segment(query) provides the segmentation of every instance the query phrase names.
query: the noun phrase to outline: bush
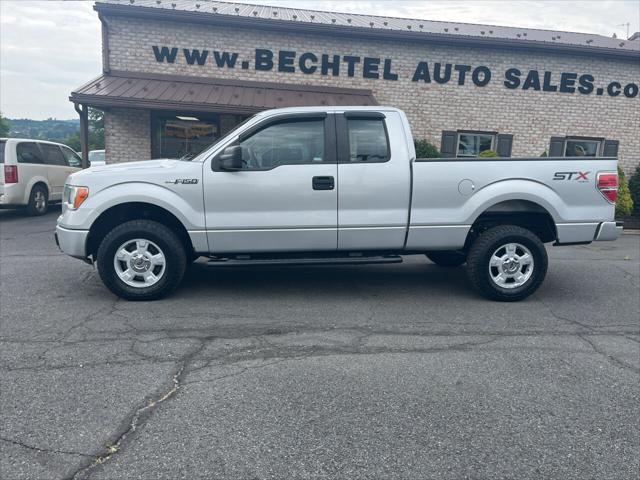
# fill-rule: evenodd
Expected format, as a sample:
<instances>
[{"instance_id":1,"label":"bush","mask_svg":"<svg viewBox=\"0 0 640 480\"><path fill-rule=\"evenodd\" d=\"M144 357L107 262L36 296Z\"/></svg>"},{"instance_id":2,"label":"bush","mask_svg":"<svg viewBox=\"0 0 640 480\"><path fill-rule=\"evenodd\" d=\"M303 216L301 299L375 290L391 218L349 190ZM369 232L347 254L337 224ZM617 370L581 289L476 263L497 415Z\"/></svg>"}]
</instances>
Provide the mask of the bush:
<instances>
[{"instance_id":1,"label":"bush","mask_svg":"<svg viewBox=\"0 0 640 480\"><path fill-rule=\"evenodd\" d=\"M497 157L499 156L495 151L491 150L485 150L481 152L480 152L478 156L479 157Z\"/></svg>"},{"instance_id":2,"label":"bush","mask_svg":"<svg viewBox=\"0 0 640 480\"><path fill-rule=\"evenodd\" d=\"M634 203L631 196L629 187L622 169L618 167L619 184L617 200L615 209L615 213L616 217L623 217L631 214L633 207Z\"/></svg>"},{"instance_id":3,"label":"bush","mask_svg":"<svg viewBox=\"0 0 640 480\"><path fill-rule=\"evenodd\" d=\"M640 210L640 166L638 166L628 182L628 185L631 197L636 210Z\"/></svg>"},{"instance_id":4,"label":"bush","mask_svg":"<svg viewBox=\"0 0 640 480\"><path fill-rule=\"evenodd\" d=\"M426 140L414 140L414 144L417 158L440 158L440 153L438 149L432 144Z\"/></svg>"}]
</instances>

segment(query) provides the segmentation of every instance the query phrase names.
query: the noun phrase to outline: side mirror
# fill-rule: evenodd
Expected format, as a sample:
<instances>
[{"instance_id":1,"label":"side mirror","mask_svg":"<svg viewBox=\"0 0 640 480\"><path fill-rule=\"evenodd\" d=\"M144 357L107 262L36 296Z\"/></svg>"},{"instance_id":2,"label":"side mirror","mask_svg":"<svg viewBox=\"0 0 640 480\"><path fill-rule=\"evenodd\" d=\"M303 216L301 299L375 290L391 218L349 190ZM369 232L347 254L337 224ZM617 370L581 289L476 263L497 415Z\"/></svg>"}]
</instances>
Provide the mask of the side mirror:
<instances>
[{"instance_id":1,"label":"side mirror","mask_svg":"<svg viewBox=\"0 0 640 480\"><path fill-rule=\"evenodd\" d=\"M224 170L233 171L242 170L243 166L242 151L241 146L236 144L226 147L222 153L219 158L220 169Z\"/></svg>"}]
</instances>

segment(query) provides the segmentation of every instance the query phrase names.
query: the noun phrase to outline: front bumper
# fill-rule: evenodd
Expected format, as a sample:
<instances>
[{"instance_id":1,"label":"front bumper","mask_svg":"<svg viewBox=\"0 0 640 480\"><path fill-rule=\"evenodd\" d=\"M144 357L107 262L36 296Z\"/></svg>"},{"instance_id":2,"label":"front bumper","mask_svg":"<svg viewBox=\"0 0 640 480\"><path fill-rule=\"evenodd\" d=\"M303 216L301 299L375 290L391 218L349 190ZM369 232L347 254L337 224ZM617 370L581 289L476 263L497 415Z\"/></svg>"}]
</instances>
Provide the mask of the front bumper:
<instances>
[{"instance_id":1,"label":"front bumper","mask_svg":"<svg viewBox=\"0 0 640 480\"><path fill-rule=\"evenodd\" d=\"M58 225L56 226L55 237L56 243L62 252L73 257L86 260L86 241L89 234L89 230L69 230Z\"/></svg>"},{"instance_id":2,"label":"front bumper","mask_svg":"<svg viewBox=\"0 0 640 480\"><path fill-rule=\"evenodd\" d=\"M596 241L611 241L615 240L622 234L623 228L623 222L616 222L613 221L609 222L602 222L599 226L596 232L594 239Z\"/></svg>"}]
</instances>

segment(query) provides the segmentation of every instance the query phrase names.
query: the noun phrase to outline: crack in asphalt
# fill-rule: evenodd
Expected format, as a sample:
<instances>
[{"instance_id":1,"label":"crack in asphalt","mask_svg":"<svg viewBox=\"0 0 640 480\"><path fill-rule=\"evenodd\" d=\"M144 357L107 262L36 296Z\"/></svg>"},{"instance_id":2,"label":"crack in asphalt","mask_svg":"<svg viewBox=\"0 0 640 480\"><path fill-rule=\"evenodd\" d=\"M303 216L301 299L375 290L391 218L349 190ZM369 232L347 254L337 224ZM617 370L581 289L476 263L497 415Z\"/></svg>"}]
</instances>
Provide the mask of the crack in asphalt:
<instances>
[{"instance_id":1,"label":"crack in asphalt","mask_svg":"<svg viewBox=\"0 0 640 480\"><path fill-rule=\"evenodd\" d=\"M588 331L574 335L590 346L595 352L603 357L611 364L617 367L633 371L633 372L640 373L640 369L621 360L616 357L605 352L597 347L595 343L590 340L587 336L598 336L599 332L592 327L576 320L567 318L556 314L551 307L543 302L553 317L559 320L564 321L579 326ZM628 338L625 334L619 334L624 338ZM602 336L612 336L610 335L606 335L599 334Z\"/></svg>"},{"instance_id":2,"label":"crack in asphalt","mask_svg":"<svg viewBox=\"0 0 640 480\"><path fill-rule=\"evenodd\" d=\"M3 437L0 437L0 441L16 445L27 449L50 454L58 454L73 455L85 457L92 457L92 455L74 451L70 451L54 449L44 448L31 445L15 440Z\"/></svg>"},{"instance_id":3,"label":"crack in asphalt","mask_svg":"<svg viewBox=\"0 0 640 480\"><path fill-rule=\"evenodd\" d=\"M136 408L130 416L125 429L117 435L114 441L108 444L105 450L97 455L87 464L83 465L64 480L75 480L86 479L92 470L106 462L120 451L122 446L128 437L136 431L139 427L143 426L157 407L175 395L181 387L182 380L187 371L188 366L198 353L202 351L206 344L206 340L204 338L199 347L181 358L178 369L171 377L171 387L158 397L150 399L147 403Z\"/></svg>"},{"instance_id":4,"label":"crack in asphalt","mask_svg":"<svg viewBox=\"0 0 640 480\"><path fill-rule=\"evenodd\" d=\"M640 369L621 360L614 356L609 354L602 350L597 347L595 343L590 340L586 335L576 335L586 343L597 353L606 359L611 364L618 367L630 370L636 373L640 373Z\"/></svg>"},{"instance_id":5,"label":"crack in asphalt","mask_svg":"<svg viewBox=\"0 0 640 480\"><path fill-rule=\"evenodd\" d=\"M93 470L106 462L121 451L127 440L136 430L144 425L151 415L159 405L175 396L184 385L198 383L197 381L185 382L184 379L187 375L208 367L213 359L209 360L203 366L189 369L190 365L204 349L210 341L217 339L218 337L201 338L199 346L179 359L179 367L171 377L171 387L156 398L150 400L145 404L137 407L129 417L124 430L117 434L115 440L107 444L106 449L91 458L89 462L82 465L64 480L80 480L87 479ZM240 371L221 376L207 381L216 381L240 375L252 369L263 368L276 364L296 359L319 356L320 353L333 354L331 349L326 350L313 346L307 354L286 356L283 359L282 355L272 357L278 360L264 364L243 367ZM497 341L498 337L493 337L487 340L462 342L444 347L435 347L427 350L434 352L449 350L468 350L475 346L484 345ZM365 337L369 337L368 333L354 338L349 346L357 349ZM279 352L288 347L287 345L278 345L265 341ZM221 362L221 366L248 360L243 358L230 363ZM398 350L402 353L412 353L412 350ZM356 354L364 352L340 352L344 354ZM219 355L217 359L227 357L228 353ZM255 348L252 352L255 358ZM384 350L384 348L374 350Z\"/></svg>"}]
</instances>

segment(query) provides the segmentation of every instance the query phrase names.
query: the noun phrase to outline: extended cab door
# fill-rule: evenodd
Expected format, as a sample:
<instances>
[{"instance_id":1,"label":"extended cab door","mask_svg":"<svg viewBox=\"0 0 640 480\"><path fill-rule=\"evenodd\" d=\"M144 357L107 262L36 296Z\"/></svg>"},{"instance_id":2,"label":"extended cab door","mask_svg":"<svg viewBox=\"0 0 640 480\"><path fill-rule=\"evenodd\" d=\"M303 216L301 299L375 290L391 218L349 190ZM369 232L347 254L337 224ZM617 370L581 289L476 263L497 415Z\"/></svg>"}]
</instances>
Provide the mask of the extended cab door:
<instances>
[{"instance_id":1,"label":"extended cab door","mask_svg":"<svg viewBox=\"0 0 640 480\"><path fill-rule=\"evenodd\" d=\"M336 123L338 158L338 246L339 250L384 249L396 250L404 247L409 217L411 178L409 153L406 144L406 136L400 116L396 111L378 112L347 111L342 115L336 115Z\"/></svg>"},{"instance_id":2,"label":"extended cab door","mask_svg":"<svg viewBox=\"0 0 640 480\"><path fill-rule=\"evenodd\" d=\"M337 246L337 210L335 130L333 115L321 114L291 114L268 118L241 134L236 144L242 151L242 165L238 171L225 170L220 154L211 160L210 169L206 163L203 173L207 236L212 254L235 253L335 250Z\"/></svg>"}]
</instances>

